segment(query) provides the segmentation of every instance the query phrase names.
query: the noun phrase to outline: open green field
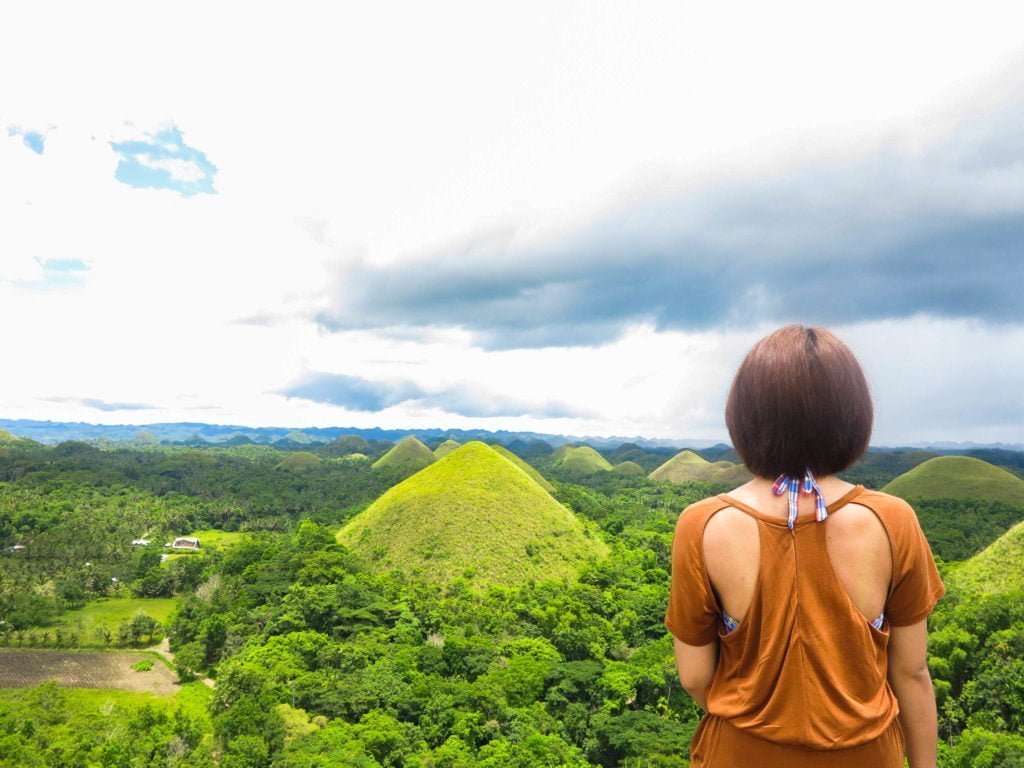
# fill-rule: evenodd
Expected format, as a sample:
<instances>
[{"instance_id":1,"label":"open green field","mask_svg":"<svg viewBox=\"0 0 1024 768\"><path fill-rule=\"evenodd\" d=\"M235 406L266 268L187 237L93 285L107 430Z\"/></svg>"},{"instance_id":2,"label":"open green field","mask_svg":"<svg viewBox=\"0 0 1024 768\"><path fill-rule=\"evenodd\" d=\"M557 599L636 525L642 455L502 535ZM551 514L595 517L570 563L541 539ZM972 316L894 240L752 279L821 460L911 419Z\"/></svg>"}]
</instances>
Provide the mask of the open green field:
<instances>
[{"instance_id":1,"label":"open green field","mask_svg":"<svg viewBox=\"0 0 1024 768\"><path fill-rule=\"evenodd\" d=\"M62 687L62 692L72 711L85 714L97 712L104 705L139 706L146 704L159 707L183 707L193 716L208 721L206 706L213 689L198 681L175 685L175 691L169 695L160 695L144 691L109 688ZM0 687L0 708L25 702L30 690L23 687Z\"/></svg>"},{"instance_id":2,"label":"open green field","mask_svg":"<svg viewBox=\"0 0 1024 768\"><path fill-rule=\"evenodd\" d=\"M233 546L239 543L246 534L246 532L232 531L225 531L214 529L203 529L190 532L187 536L199 539L200 545L200 551L204 548L212 546L225 547ZM187 553L176 553L179 554L189 554Z\"/></svg>"},{"instance_id":3,"label":"open green field","mask_svg":"<svg viewBox=\"0 0 1024 768\"><path fill-rule=\"evenodd\" d=\"M54 632L59 629L66 634L74 633L79 635L79 645L104 645L96 636L95 630L100 627L106 627L115 638L120 623L131 618L140 611L165 624L177 604L177 598L98 598L79 609L71 610L64 613L52 624L37 630ZM159 641L161 635L155 635L154 642Z\"/></svg>"}]
</instances>

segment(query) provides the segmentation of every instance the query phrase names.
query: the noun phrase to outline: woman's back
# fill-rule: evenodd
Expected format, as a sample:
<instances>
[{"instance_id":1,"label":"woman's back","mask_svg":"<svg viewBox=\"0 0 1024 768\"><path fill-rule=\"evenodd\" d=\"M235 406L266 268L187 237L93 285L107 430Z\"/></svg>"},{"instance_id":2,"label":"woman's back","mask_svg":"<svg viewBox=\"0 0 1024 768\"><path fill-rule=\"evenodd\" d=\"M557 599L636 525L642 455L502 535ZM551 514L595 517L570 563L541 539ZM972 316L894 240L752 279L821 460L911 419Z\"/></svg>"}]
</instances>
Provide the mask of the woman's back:
<instances>
[{"instance_id":1,"label":"woman's back","mask_svg":"<svg viewBox=\"0 0 1024 768\"><path fill-rule=\"evenodd\" d=\"M887 644L891 626L912 624L928 613L943 590L913 510L900 499L835 480L827 489L849 489L828 507L828 518L818 522L812 514L801 514L791 529L776 507L767 512L743 501L743 489L695 503L680 516L672 550L673 587L665 623L685 644L701 645L718 640L719 657L707 695L707 712L743 734L775 745L805 750L843 750L866 744L890 731L899 708L887 680ZM884 609L886 617L878 628L871 623ZM695 739L694 757L699 759L699 745ZM730 632L728 618L739 622Z\"/></svg>"},{"instance_id":2,"label":"woman's back","mask_svg":"<svg viewBox=\"0 0 1024 768\"><path fill-rule=\"evenodd\" d=\"M831 513L826 530L827 555L839 582L861 614L869 621L877 617L884 608L892 571L891 549L885 527L873 511L854 500ZM712 516L704 530L703 547L711 584L724 610L735 619L741 620L748 609L760 568L760 537L756 517L736 507L728 507ZM784 523L787 516L787 500L749 483L727 494L728 498ZM821 484L826 498L841 499L856 487L837 478ZM803 496L798 519L813 518L815 509L811 496Z\"/></svg>"}]
</instances>

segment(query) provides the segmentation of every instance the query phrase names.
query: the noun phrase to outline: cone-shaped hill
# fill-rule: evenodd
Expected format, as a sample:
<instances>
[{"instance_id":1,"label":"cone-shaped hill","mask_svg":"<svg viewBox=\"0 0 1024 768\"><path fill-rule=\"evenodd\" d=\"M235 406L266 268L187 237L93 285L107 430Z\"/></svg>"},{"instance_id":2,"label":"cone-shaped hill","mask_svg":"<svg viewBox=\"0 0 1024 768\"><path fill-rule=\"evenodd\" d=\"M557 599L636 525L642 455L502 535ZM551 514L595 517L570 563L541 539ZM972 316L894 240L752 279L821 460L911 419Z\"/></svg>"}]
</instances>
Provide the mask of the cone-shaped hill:
<instances>
[{"instance_id":1,"label":"cone-shaped hill","mask_svg":"<svg viewBox=\"0 0 1024 768\"><path fill-rule=\"evenodd\" d=\"M300 451L289 454L276 465L276 469L284 469L296 471L304 471L318 467L324 462L320 457L312 453L304 451Z\"/></svg>"},{"instance_id":2,"label":"cone-shaped hill","mask_svg":"<svg viewBox=\"0 0 1024 768\"><path fill-rule=\"evenodd\" d=\"M548 457L549 461L556 465L562 461L570 452L574 450L576 446L567 443L560 446L550 453Z\"/></svg>"},{"instance_id":3,"label":"cone-shaped hill","mask_svg":"<svg viewBox=\"0 0 1024 768\"><path fill-rule=\"evenodd\" d=\"M569 449L557 460L555 465L567 473L579 475L590 475L602 471L610 471L613 467L601 454L587 444Z\"/></svg>"},{"instance_id":4,"label":"cone-shaped hill","mask_svg":"<svg viewBox=\"0 0 1024 768\"><path fill-rule=\"evenodd\" d=\"M646 470L640 465L634 461L630 460L626 460L617 464L612 468L612 472L619 475L632 476L646 475Z\"/></svg>"},{"instance_id":5,"label":"cone-shaped hill","mask_svg":"<svg viewBox=\"0 0 1024 768\"><path fill-rule=\"evenodd\" d=\"M375 469L383 469L395 471L408 476L435 462L437 458L429 448L416 438L412 436L407 436L398 442L371 466Z\"/></svg>"},{"instance_id":6,"label":"cone-shaped hill","mask_svg":"<svg viewBox=\"0 0 1024 768\"><path fill-rule=\"evenodd\" d=\"M433 452L436 458L441 459L460 447L460 443L452 439L448 439L435 448Z\"/></svg>"},{"instance_id":7,"label":"cone-shaped hill","mask_svg":"<svg viewBox=\"0 0 1024 768\"><path fill-rule=\"evenodd\" d=\"M1024 507L1024 480L1004 469L975 458L963 456L941 456L930 459L892 480L882 490L910 501L942 498L999 501Z\"/></svg>"},{"instance_id":8,"label":"cone-shaped hill","mask_svg":"<svg viewBox=\"0 0 1024 768\"><path fill-rule=\"evenodd\" d=\"M370 443L363 437L356 435L345 435L335 439L323 446L320 450L323 454L331 456L345 456L358 453L365 455L371 453L372 449Z\"/></svg>"},{"instance_id":9,"label":"cone-shaped hill","mask_svg":"<svg viewBox=\"0 0 1024 768\"><path fill-rule=\"evenodd\" d=\"M951 586L965 593L980 594L997 594L1024 590L1024 568L1020 567L1024 559L1024 522L1020 522L1010 529L980 553L954 568L947 578Z\"/></svg>"},{"instance_id":10,"label":"cone-shaped hill","mask_svg":"<svg viewBox=\"0 0 1024 768\"><path fill-rule=\"evenodd\" d=\"M752 478L751 474L742 464L734 464L724 460L711 463L692 451L684 449L649 474L649 478L655 481L679 483L693 481L738 485L746 482Z\"/></svg>"},{"instance_id":11,"label":"cone-shaped hill","mask_svg":"<svg viewBox=\"0 0 1024 768\"><path fill-rule=\"evenodd\" d=\"M473 440L392 488L340 530L337 539L365 559L374 569L385 571L395 568L438 584L447 582L471 568L473 589L483 589L490 584L522 583L530 579L573 578L585 559L606 556L607 548L571 511L562 506L521 469L484 443Z\"/></svg>"},{"instance_id":12,"label":"cone-shaped hill","mask_svg":"<svg viewBox=\"0 0 1024 768\"><path fill-rule=\"evenodd\" d=\"M517 466L525 472L546 491L550 492L554 492L554 487L538 470L516 454L499 444L492 444L490 447L502 456Z\"/></svg>"}]
</instances>

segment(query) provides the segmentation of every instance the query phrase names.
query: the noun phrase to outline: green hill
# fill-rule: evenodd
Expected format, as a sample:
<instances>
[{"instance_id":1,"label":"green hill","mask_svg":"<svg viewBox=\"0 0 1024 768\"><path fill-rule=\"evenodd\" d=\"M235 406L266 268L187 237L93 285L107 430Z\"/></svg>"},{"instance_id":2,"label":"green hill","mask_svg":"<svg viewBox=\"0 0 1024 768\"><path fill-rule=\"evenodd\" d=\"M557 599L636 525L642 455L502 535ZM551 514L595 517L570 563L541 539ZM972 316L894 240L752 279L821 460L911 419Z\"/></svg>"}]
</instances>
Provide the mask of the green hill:
<instances>
[{"instance_id":1,"label":"green hill","mask_svg":"<svg viewBox=\"0 0 1024 768\"><path fill-rule=\"evenodd\" d=\"M953 567L947 577L950 587L964 593L985 594L996 594L1017 591L1024 591L1024 568L1020 567L1024 559L1024 522L1020 522L1006 532L985 549L960 565Z\"/></svg>"},{"instance_id":2,"label":"green hill","mask_svg":"<svg viewBox=\"0 0 1024 768\"><path fill-rule=\"evenodd\" d=\"M369 442L362 437L357 435L345 435L335 439L319 448L319 452L325 455L332 456L345 456L356 453L366 455L372 453L372 448Z\"/></svg>"},{"instance_id":3,"label":"green hill","mask_svg":"<svg viewBox=\"0 0 1024 768\"><path fill-rule=\"evenodd\" d=\"M556 465L562 461L564 457L574 450L576 446L566 443L557 448L549 454L548 459L550 462Z\"/></svg>"},{"instance_id":4,"label":"green hill","mask_svg":"<svg viewBox=\"0 0 1024 768\"><path fill-rule=\"evenodd\" d=\"M0 446L11 445L25 445L32 441L22 438L20 438L5 430L0 430Z\"/></svg>"},{"instance_id":5,"label":"green hill","mask_svg":"<svg viewBox=\"0 0 1024 768\"><path fill-rule=\"evenodd\" d=\"M550 492L554 492L554 487L538 470L523 459L500 444L492 444L490 447L525 472L546 491Z\"/></svg>"},{"instance_id":6,"label":"green hill","mask_svg":"<svg viewBox=\"0 0 1024 768\"><path fill-rule=\"evenodd\" d=\"M38 446L41 444L30 438L19 437L5 430L0 429L0 449L5 448L14 447L23 448L31 446Z\"/></svg>"},{"instance_id":7,"label":"green hill","mask_svg":"<svg viewBox=\"0 0 1024 768\"><path fill-rule=\"evenodd\" d=\"M613 467L603 456L590 446L585 445L572 448L563 454L556 463L557 467L568 473L578 475L590 475L602 471L610 471Z\"/></svg>"},{"instance_id":8,"label":"green hill","mask_svg":"<svg viewBox=\"0 0 1024 768\"><path fill-rule=\"evenodd\" d=\"M589 557L605 557L608 548L570 511L561 505L523 471L485 444L474 440L388 490L338 532L338 540L368 561L376 571L395 569L416 574L433 583L443 584L471 569L472 589L483 589L490 584L522 583L531 579L574 578L579 566Z\"/></svg>"},{"instance_id":9,"label":"green hill","mask_svg":"<svg viewBox=\"0 0 1024 768\"><path fill-rule=\"evenodd\" d=\"M323 460L314 454L304 451L298 451L287 456L276 465L276 469L284 469L296 471L303 471L315 468L321 465Z\"/></svg>"},{"instance_id":10,"label":"green hill","mask_svg":"<svg viewBox=\"0 0 1024 768\"><path fill-rule=\"evenodd\" d=\"M441 459L460 447L460 443L452 439L447 439L436 448L435 448L433 452L436 458Z\"/></svg>"},{"instance_id":11,"label":"green hill","mask_svg":"<svg viewBox=\"0 0 1024 768\"><path fill-rule=\"evenodd\" d=\"M619 475L632 476L646 475L646 470L635 461L627 460L617 464L612 468L612 472Z\"/></svg>"},{"instance_id":12,"label":"green hill","mask_svg":"<svg viewBox=\"0 0 1024 768\"><path fill-rule=\"evenodd\" d=\"M940 456L926 461L898 477L885 486L882 490L910 501L942 498L999 501L1024 507L1024 480L1004 469L975 458L963 456Z\"/></svg>"},{"instance_id":13,"label":"green hill","mask_svg":"<svg viewBox=\"0 0 1024 768\"><path fill-rule=\"evenodd\" d=\"M743 465L722 460L711 463L692 451L684 449L649 474L649 478L655 481L679 483L693 481L738 485L746 482L753 477Z\"/></svg>"},{"instance_id":14,"label":"green hill","mask_svg":"<svg viewBox=\"0 0 1024 768\"><path fill-rule=\"evenodd\" d=\"M427 446L413 436L407 436L401 440L382 456L371 466L375 469L383 469L395 471L408 476L434 463L437 459Z\"/></svg>"}]
</instances>

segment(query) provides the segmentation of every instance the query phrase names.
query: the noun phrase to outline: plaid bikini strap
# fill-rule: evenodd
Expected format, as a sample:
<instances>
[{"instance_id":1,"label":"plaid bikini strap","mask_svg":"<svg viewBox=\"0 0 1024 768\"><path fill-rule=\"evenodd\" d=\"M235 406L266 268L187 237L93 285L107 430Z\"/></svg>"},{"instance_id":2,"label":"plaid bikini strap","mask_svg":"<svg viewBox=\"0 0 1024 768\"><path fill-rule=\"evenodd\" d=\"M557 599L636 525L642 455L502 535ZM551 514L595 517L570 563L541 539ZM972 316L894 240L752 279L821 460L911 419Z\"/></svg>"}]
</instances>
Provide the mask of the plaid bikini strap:
<instances>
[{"instance_id":1,"label":"plaid bikini strap","mask_svg":"<svg viewBox=\"0 0 1024 768\"><path fill-rule=\"evenodd\" d=\"M802 479L784 474L779 476L774 483L772 489L774 495L780 496L788 491L789 495L789 504L787 522L788 527L793 530L798 513L798 502L801 491L805 495L816 494L816 520L820 522L825 520L829 516L823 494L810 469L806 469Z\"/></svg>"}]
</instances>

